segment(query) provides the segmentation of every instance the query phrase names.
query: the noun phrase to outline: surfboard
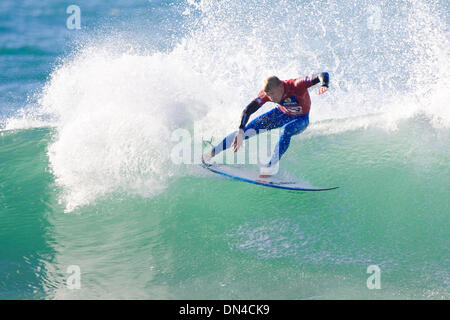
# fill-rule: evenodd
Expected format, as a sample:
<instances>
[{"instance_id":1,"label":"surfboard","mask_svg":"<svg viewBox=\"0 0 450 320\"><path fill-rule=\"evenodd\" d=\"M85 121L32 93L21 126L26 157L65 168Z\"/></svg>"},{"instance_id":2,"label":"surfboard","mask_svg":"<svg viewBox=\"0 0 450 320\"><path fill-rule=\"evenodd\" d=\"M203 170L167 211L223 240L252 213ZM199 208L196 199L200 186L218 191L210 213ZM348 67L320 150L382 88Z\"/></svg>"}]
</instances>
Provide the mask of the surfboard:
<instances>
[{"instance_id":1,"label":"surfboard","mask_svg":"<svg viewBox=\"0 0 450 320\"><path fill-rule=\"evenodd\" d=\"M214 173L239 181L250 183L267 187L290 190L297 191L324 191L337 189L339 187L323 188L312 186L305 182L297 181L294 179L285 179L274 176L267 178L259 178L259 173L244 167L226 165L206 162L202 159L202 166L208 170Z\"/></svg>"}]
</instances>

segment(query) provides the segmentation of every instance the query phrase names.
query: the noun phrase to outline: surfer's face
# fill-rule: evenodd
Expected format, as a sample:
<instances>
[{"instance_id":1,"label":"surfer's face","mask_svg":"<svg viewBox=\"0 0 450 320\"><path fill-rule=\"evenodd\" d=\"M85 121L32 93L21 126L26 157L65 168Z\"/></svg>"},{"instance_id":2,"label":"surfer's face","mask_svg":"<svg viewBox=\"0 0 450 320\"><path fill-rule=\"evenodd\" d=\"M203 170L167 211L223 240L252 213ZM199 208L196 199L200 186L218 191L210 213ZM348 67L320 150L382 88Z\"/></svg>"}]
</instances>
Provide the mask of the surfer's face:
<instances>
[{"instance_id":1,"label":"surfer's face","mask_svg":"<svg viewBox=\"0 0 450 320\"><path fill-rule=\"evenodd\" d=\"M267 92L266 93L269 98L272 102L279 103L284 93L284 87L281 83L280 85L274 88Z\"/></svg>"}]
</instances>

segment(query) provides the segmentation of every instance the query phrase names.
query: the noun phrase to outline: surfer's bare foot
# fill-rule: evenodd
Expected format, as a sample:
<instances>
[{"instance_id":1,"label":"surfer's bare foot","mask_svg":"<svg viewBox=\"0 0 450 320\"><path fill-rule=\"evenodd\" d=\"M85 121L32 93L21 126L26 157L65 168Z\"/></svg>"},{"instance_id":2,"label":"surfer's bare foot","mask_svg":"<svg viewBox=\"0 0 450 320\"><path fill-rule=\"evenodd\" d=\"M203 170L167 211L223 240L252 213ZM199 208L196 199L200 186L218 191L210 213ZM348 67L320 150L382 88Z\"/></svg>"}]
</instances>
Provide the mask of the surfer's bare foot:
<instances>
[{"instance_id":1,"label":"surfer's bare foot","mask_svg":"<svg viewBox=\"0 0 450 320\"><path fill-rule=\"evenodd\" d=\"M263 166L259 168L259 178L269 178L275 174L276 174L273 167L272 167Z\"/></svg>"}]
</instances>

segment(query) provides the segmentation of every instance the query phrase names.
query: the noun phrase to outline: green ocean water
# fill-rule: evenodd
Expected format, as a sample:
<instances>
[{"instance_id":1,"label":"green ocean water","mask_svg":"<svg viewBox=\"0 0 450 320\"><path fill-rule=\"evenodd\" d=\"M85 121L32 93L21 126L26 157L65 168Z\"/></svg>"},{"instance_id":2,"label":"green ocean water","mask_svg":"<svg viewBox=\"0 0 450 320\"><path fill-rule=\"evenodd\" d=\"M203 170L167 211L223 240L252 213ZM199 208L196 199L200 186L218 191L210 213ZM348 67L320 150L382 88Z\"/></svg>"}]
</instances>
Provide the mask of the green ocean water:
<instances>
[{"instance_id":1,"label":"green ocean water","mask_svg":"<svg viewBox=\"0 0 450 320\"><path fill-rule=\"evenodd\" d=\"M118 193L104 197L71 213L64 213L64 206L58 203L59 191L48 169L47 147L52 138L52 129L34 129L2 132L0 139L1 178L2 272L8 275L2 282L1 298L50 298L91 299L95 298L178 299L448 299L449 225L449 132L433 130L426 119L418 117L401 122L397 131L389 132L374 128L357 130L340 134L296 139L286 161L289 170L311 181L340 186L338 191L299 193L256 186L213 176L187 176L174 180L164 192L150 199ZM73 290L67 289L67 267L77 264L81 271L81 289ZM366 282L370 275L366 268L375 264L381 269L381 289L368 289ZM293 162L293 158L302 158L301 167Z\"/></svg>"}]
</instances>

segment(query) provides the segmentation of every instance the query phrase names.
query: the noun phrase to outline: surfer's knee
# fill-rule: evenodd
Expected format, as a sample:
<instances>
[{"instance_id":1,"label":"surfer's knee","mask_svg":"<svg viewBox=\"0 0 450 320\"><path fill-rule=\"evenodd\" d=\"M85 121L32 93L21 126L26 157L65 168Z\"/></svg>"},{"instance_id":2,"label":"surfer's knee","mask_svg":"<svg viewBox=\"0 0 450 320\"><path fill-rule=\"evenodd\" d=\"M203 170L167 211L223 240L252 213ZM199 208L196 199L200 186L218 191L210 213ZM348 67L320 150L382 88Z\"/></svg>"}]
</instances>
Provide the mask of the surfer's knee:
<instances>
[{"instance_id":1,"label":"surfer's knee","mask_svg":"<svg viewBox=\"0 0 450 320\"><path fill-rule=\"evenodd\" d=\"M296 135L301 133L308 127L309 123L309 122L306 118L305 120L290 126L288 126L285 128L285 132L291 136Z\"/></svg>"}]
</instances>

